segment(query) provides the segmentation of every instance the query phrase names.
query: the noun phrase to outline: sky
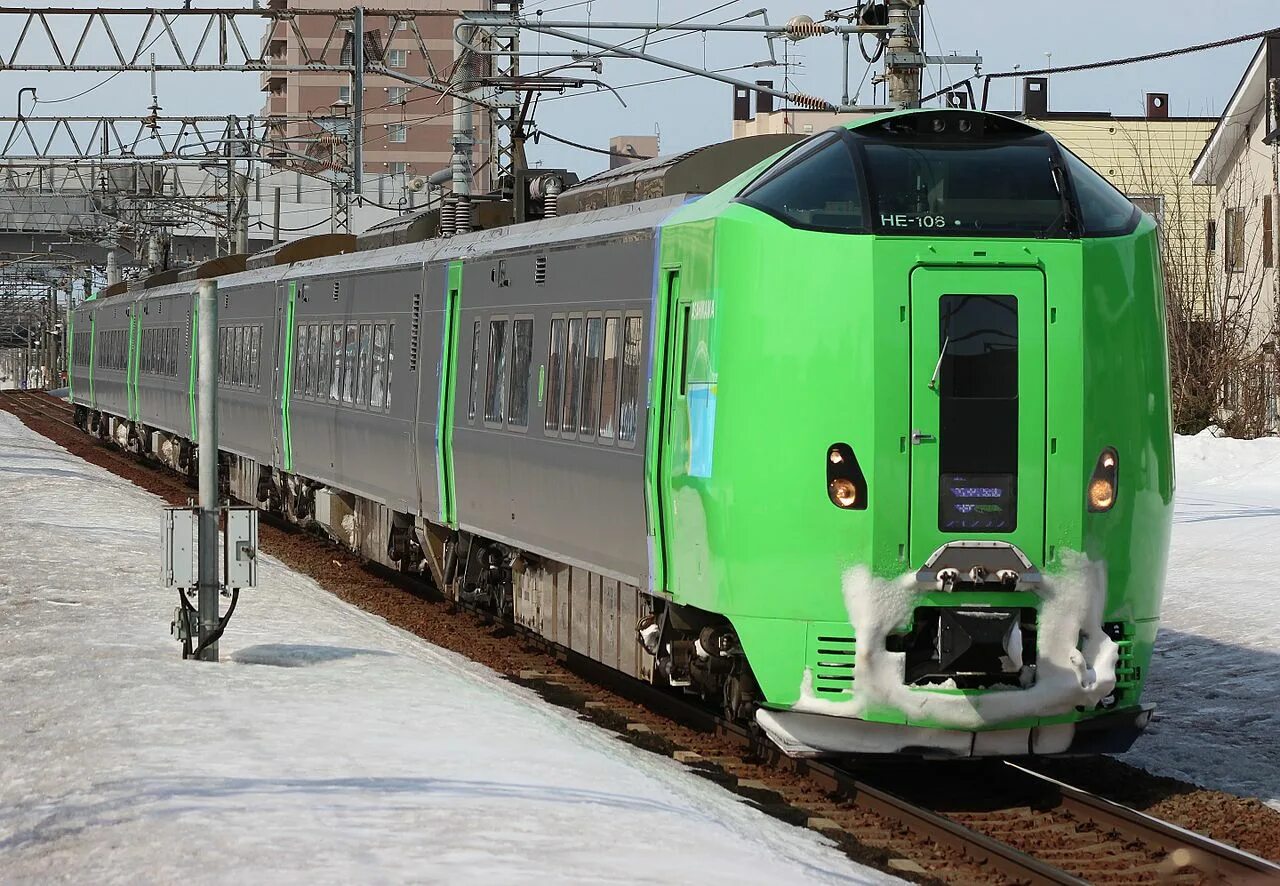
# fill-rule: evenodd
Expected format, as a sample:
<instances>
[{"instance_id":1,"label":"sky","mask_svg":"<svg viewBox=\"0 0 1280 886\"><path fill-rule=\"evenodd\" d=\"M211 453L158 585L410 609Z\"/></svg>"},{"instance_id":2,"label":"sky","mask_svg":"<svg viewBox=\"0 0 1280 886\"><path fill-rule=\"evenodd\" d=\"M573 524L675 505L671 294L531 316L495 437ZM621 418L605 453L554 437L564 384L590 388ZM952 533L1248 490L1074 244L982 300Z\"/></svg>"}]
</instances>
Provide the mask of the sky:
<instances>
[{"instance_id":1,"label":"sky","mask_svg":"<svg viewBox=\"0 0 1280 886\"><path fill-rule=\"evenodd\" d=\"M1077 0L1069 4L1040 0L929 0L926 36L930 52L981 53L988 72L1044 67L1050 60L1057 66L1160 51L1280 26L1280 5L1274 0L1232 0L1229 15L1215 14L1204 0ZM677 152L730 137L732 101L730 85L690 78L644 87L620 89L618 95L585 89L565 97L545 96L535 120L544 131L586 144L605 147L610 136L660 134L662 153ZM1168 92L1174 114L1213 115L1221 112L1257 45L1250 43L1151 63L1052 77L1051 104L1055 109L1141 114L1145 91ZM683 0L545 0L525 5L529 15L543 8L546 19L673 21L721 6L705 20L723 22L764 6L774 24L802 12L819 19L831 0L737 0ZM161 77L158 92L164 113L200 114L257 113L262 103L257 76L229 74L174 74ZM830 36L775 48L778 61L788 56L789 66L750 68L732 73L749 81L787 78L795 90L839 101L841 90L841 43ZM750 64L770 57L765 41L758 35L722 34L683 36L652 48L654 54L713 68ZM152 99L146 74L123 74L79 99L39 107L41 113L145 115ZM42 101L70 96L101 81L106 75L0 72L0 106L8 105L20 86L37 86ZM529 148L531 161L550 167L566 166L586 174L603 168L607 158L544 141ZM600 78L615 88L676 73L646 63L608 59ZM50 5L145 8L147 0L58 0ZM1014 100L1014 80L993 83L992 108L1008 108ZM942 75L935 67L925 77L925 90L973 73L971 68L957 67ZM866 67L854 48L850 67L854 90ZM525 49L549 49L559 45L550 39L527 35ZM250 5L244 0L194 0L195 5ZM0 54L9 51L13 37L0 34ZM862 100L871 101L870 87L862 88ZM526 59L526 71L540 60Z\"/></svg>"}]
</instances>

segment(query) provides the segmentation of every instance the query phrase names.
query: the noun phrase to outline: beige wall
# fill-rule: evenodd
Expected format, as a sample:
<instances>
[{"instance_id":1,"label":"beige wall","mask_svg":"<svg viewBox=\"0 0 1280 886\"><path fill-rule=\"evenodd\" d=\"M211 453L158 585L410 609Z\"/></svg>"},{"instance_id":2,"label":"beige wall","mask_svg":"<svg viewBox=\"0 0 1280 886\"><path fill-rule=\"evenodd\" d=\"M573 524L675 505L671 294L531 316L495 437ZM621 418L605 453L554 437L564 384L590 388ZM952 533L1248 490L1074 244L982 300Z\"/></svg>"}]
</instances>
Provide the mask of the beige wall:
<instances>
[{"instance_id":1,"label":"beige wall","mask_svg":"<svg viewBox=\"0 0 1280 886\"><path fill-rule=\"evenodd\" d=\"M1276 178L1276 149L1262 143L1267 134L1265 108L1255 108L1242 139L1235 145L1228 161L1221 165L1214 192L1213 214L1216 224L1215 248L1212 262L1214 282L1222 295L1258 303L1253 318L1253 344L1258 345L1276 338L1276 322L1279 315L1277 261L1275 220L1280 209ZM1238 213L1242 219L1242 237L1237 241L1239 256L1231 262L1233 250L1227 240L1233 235L1227 217ZM1265 214L1269 207L1271 215L1271 249L1268 257Z\"/></svg>"},{"instance_id":2,"label":"beige wall","mask_svg":"<svg viewBox=\"0 0 1280 886\"><path fill-rule=\"evenodd\" d=\"M1189 172L1211 133L1216 121L1200 119L1153 120L1128 118L1048 119L1028 121L1047 131L1131 198L1159 198L1162 211L1157 213L1169 270L1179 270L1178 279L1167 280L1166 287L1183 286L1182 292L1197 303L1202 302L1209 279L1206 272L1208 223L1213 213L1213 189L1192 185Z\"/></svg>"}]
</instances>

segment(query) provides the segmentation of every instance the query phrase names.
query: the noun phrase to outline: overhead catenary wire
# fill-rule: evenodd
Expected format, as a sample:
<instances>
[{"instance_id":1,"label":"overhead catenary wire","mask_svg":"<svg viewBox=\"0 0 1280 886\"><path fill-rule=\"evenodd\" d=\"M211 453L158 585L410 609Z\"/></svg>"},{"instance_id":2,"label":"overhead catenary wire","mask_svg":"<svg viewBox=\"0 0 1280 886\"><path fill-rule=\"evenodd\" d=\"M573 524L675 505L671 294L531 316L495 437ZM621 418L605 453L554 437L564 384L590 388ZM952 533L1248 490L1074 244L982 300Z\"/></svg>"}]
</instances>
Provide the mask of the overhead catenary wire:
<instances>
[{"instance_id":1,"label":"overhead catenary wire","mask_svg":"<svg viewBox=\"0 0 1280 886\"><path fill-rule=\"evenodd\" d=\"M544 130L539 130L534 134L535 141L540 138L546 138L561 144L593 153L609 156L623 157L633 160L644 160L653 159L652 157L636 155L590 146L557 136Z\"/></svg>"}]
</instances>

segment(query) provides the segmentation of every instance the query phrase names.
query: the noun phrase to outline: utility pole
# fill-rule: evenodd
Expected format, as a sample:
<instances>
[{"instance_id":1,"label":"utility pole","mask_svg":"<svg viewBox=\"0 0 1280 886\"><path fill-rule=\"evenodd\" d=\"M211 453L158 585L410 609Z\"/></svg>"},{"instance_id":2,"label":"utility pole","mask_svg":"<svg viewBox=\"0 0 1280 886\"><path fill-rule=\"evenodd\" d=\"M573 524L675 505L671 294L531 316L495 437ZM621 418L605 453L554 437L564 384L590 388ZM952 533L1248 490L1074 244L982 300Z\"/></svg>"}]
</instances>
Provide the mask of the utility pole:
<instances>
[{"instance_id":1,"label":"utility pole","mask_svg":"<svg viewBox=\"0 0 1280 886\"><path fill-rule=\"evenodd\" d=\"M213 279L199 280L197 302L198 344L198 484L199 502L198 525L198 565L197 570L199 641L204 648L200 656L201 660L218 662L217 642L206 644L208 638L216 631L219 620L218 604L220 591L218 562L219 512L219 441L217 407L218 315L217 282Z\"/></svg>"},{"instance_id":2,"label":"utility pole","mask_svg":"<svg viewBox=\"0 0 1280 886\"><path fill-rule=\"evenodd\" d=\"M923 0L887 0L888 24L893 29L888 40L885 56L885 78L888 89L888 99L891 104L906 108L916 107L920 104L922 72L925 62L920 36Z\"/></svg>"},{"instance_id":3,"label":"utility pole","mask_svg":"<svg viewBox=\"0 0 1280 886\"><path fill-rule=\"evenodd\" d=\"M351 142L349 157L351 168L350 184L357 201L361 198L363 187L363 128L364 106L365 39L364 7L356 6L353 11L353 70L351 75L352 113L349 123L348 131Z\"/></svg>"}]
</instances>

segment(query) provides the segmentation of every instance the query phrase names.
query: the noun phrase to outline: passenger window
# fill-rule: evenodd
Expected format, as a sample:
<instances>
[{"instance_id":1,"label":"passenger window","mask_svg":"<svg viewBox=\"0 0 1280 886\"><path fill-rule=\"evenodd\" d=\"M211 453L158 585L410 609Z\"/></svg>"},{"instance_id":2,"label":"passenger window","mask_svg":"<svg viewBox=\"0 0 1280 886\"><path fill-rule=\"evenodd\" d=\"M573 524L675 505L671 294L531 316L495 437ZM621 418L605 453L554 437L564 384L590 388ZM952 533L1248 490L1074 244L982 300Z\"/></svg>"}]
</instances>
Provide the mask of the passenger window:
<instances>
[{"instance_id":1,"label":"passenger window","mask_svg":"<svg viewBox=\"0 0 1280 886\"><path fill-rule=\"evenodd\" d=\"M384 406L387 411L391 408L392 387L392 375L394 355L393 351L394 335L394 323L388 325L385 370L385 399Z\"/></svg>"},{"instance_id":2,"label":"passenger window","mask_svg":"<svg viewBox=\"0 0 1280 886\"><path fill-rule=\"evenodd\" d=\"M386 344L386 324L379 324L374 327L373 354L370 403L371 408L382 409L384 400L384 368Z\"/></svg>"},{"instance_id":3,"label":"passenger window","mask_svg":"<svg viewBox=\"0 0 1280 886\"><path fill-rule=\"evenodd\" d=\"M343 394L342 398L344 403L351 404L355 402L357 374L358 340L358 328L356 324L347 324L344 347L344 369Z\"/></svg>"},{"instance_id":4,"label":"passenger window","mask_svg":"<svg viewBox=\"0 0 1280 886\"><path fill-rule=\"evenodd\" d=\"M238 353L237 357L238 365L238 382L243 388L248 386L248 372L249 330L247 326L241 326L238 330Z\"/></svg>"},{"instance_id":5,"label":"passenger window","mask_svg":"<svg viewBox=\"0 0 1280 886\"><path fill-rule=\"evenodd\" d=\"M530 370L534 324L533 319L515 319L513 333L512 364L510 394L508 409L508 424L513 427L524 428L528 427Z\"/></svg>"},{"instance_id":6,"label":"passenger window","mask_svg":"<svg viewBox=\"0 0 1280 886\"><path fill-rule=\"evenodd\" d=\"M615 415L617 403L618 359L618 333L619 319L615 317L605 319L603 349L603 367L601 389L601 403L599 419L599 437L603 440L613 440L616 432Z\"/></svg>"},{"instance_id":7,"label":"passenger window","mask_svg":"<svg viewBox=\"0 0 1280 886\"><path fill-rule=\"evenodd\" d=\"M640 385L640 370L642 351L642 319L638 317L627 317L625 321L625 331L620 389L619 441L625 443L634 443L637 437Z\"/></svg>"},{"instance_id":8,"label":"passenger window","mask_svg":"<svg viewBox=\"0 0 1280 886\"><path fill-rule=\"evenodd\" d=\"M563 378L564 324L564 319L556 318L551 320L550 329L547 383L548 389L545 409L544 430L554 431L558 428Z\"/></svg>"},{"instance_id":9,"label":"passenger window","mask_svg":"<svg viewBox=\"0 0 1280 886\"><path fill-rule=\"evenodd\" d=\"M561 432L572 433L576 427L579 402L582 368L581 330L582 319L575 317L568 320L567 329L567 344L565 362L565 383L561 425Z\"/></svg>"},{"instance_id":10,"label":"passenger window","mask_svg":"<svg viewBox=\"0 0 1280 886\"><path fill-rule=\"evenodd\" d=\"M343 331L344 327L340 324L335 324L332 328L331 350L332 362L332 373L329 392L330 400L334 402L339 402L342 389L342 378L344 362L343 357L344 350L343 337Z\"/></svg>"},{"instance_id":11,"label":"passenger window","mask_svg":"<svg viewBox=\"0 0 1280 886\"><path fill-rule=\"evenodd\" d=\"M479 347L481 339L481 321L475 320L473 327L473 332L471 352L471 368L468 415L469 421L473 421L477 415L478 405L479 351Z\"/></svg>"},{"instance_id":12,"label":"passenger window","mask_svg":"<svg viewBox=\"0 0 1280 886\"><path fill-rule=\"evenodd\" d=\"M489 331L484 419L485 422L500 423L505 420L506 366L507 355L506 346L507 320L490 320Z\"/></svg>"},{"instance_id":13,"label":"passenger window","mask_svg":"<svg viewBox=\"0 0 1280 886\"><path fill-rule=\"evenodd\" d=\"M226 328L220 328L218 332L218 351L217 378L219 385L224 382L225 367L227 363L226 356Z\"/></svg>"},{"instance_id":14,"label":"passenger window","mask_svg":"<svg viewBox=\"0 0 1280 886\"><path fill-rule=\"evenodd\" d=\"M297 338L294 344L295 350L295 362L293 386L294 393L302 393L305 388L305 358L308 334L308 327L304 325L298 326Z\"/></svg>"},{"instance_id":15,"label":"passenger window","mask_svg":"<svg viewBox=\"0 0 1280 886\"><path fill-rule=\"evenodd\" d=\"M326 394L326 388L321 378L322 356L327 349L324 347L322 335L324 326L317 324L311 326L310 345L311 380L308 391L318 399L323 399Z\"/></svg>"},{"instance_id":16,"label":"passenger window","mask_svg":"<svg viewBox=\"0 0 1280 886\"><path fill-rule=\"evenodd\" d=\"M365 323L360 325L360 347L358 385L356 396L357 404L368 406L369 401L369 388L371 372L372 352L372 324Z\"/></svg>"},{"instance_id":17,"label":"passenger window","mask_svg":"<svg viewBox=\"0 0 1280 886\"><path fill-rule=\"evenodd\" d=\"M596 433L597 411L600 398L600 359L603 318L597 317L589 317L586 323L584 372L582 383L582 403L579 433L593 438Z\"/></svg>"},{"instance_id":18,"label":"passenger window","mask_svg":"<svg viewBox=\"0 0 1280 886\"><path fill-rule=\"evenodd\" d=\"M258 385L261 353L261 326L253 326L251 332L250 359L250 385L256 389ZM172 330L175 334L174 343L174 350L176 354L176 330Z\"/></svg>"},{"instance_id":19,"label":"passenger window","mask_svg":"<svg viewBox=\"0 0 1280 886\"><path fill-rule=\"evenodd\" d=\"M330 341L330 324L320 324L318 328L319 332L318 343L318 375L316 383L316 398L324 401L329 396L332 359L332 353L329 345Z\"/></svg>"}]
</instances>

